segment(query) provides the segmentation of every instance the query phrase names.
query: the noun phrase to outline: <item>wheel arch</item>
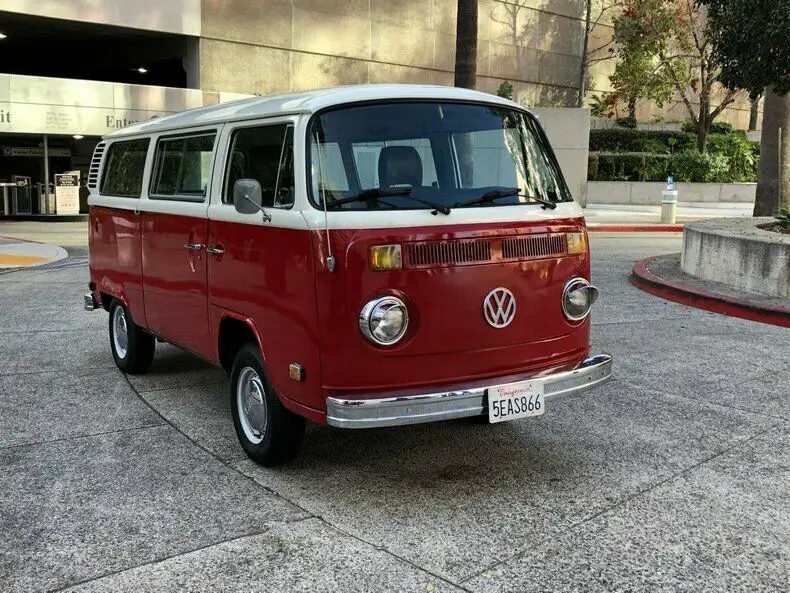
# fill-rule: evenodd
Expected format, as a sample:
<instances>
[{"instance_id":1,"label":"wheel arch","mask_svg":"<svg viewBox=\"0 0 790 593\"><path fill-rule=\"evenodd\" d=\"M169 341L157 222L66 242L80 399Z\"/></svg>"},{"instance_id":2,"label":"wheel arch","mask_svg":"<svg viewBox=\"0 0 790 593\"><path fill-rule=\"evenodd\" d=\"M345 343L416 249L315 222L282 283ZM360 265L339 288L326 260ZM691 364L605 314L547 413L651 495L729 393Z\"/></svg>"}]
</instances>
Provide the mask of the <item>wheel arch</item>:
<instances>
[{"instance_id":1,"label":"wheel arch","mask_svg":"<svg viewBox=\"0 0 790 593\"><path fill-rule=\"evenodd\" d=\"M220 319L216 342L217 352L217 360L222 368L229 373L232 367L236 355L243 345L251 342L257 345L262 358L266 360L259 332L253 321L249 318L226 313Z\"/></svg>"}]
</instances>

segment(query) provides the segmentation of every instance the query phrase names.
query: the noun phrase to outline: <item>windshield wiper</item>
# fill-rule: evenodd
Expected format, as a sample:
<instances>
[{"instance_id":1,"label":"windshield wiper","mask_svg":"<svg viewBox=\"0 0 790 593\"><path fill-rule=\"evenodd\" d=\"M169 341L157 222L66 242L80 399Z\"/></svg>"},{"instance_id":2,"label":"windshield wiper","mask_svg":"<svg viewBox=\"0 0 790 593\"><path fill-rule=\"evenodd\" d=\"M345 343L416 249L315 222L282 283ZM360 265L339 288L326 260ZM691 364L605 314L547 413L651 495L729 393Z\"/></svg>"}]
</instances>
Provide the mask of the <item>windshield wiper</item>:
<instances>
[{"instance_id":1,"label":"windshield wiper","mask_svg":"<svg viewBox=\"0 0 790 593\"><path fill-rule=\"evenodd\" d=\"M395 196L402 196L414 201L430 207L434 209L433 213L440 212L446 215L450 214L450 208L445 206L426 201L411 195L412 187L404 187L400 188L373 188L364 190L355 195L327 203L327 208L357 201L374 200L378 201L380 197Z\"/></svg>"},{"instance_id":2,"label":"windshield wiper","mask_svg":"<svg viewBox=\"0 0 790 593\"><path fill-rule=\"evenodd\" d=\"M518 196L527 198L532 201L526 203L536 203L541 204L543 208L556 209L556 203L533 196L529 196L517 188L505 190L495 190L487 192L481 196L462 202L457 203L452 207L462 207L484 203L490 203L498 199L507 197Z\"/></svg>"}]
</instances>

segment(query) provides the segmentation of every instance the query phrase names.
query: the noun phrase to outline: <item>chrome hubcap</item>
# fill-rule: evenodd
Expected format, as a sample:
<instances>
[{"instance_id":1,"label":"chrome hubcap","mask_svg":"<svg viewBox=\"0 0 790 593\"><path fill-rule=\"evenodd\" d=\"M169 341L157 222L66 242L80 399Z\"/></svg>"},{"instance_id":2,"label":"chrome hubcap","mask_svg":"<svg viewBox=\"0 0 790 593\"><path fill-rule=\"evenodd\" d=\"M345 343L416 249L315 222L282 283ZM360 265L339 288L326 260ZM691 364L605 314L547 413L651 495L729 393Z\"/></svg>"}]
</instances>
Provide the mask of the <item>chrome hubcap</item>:
<instances>
[{"instance_id":1,"label":"chrome hubcap","mask_svg":"<svg viewBox=\"0 0 790 593\"><path fill-rule=\"evenodd\" d=\"M128 333L127 322L123 308L119 306L115 308L113 315L113 339L115 351L119 358L123 359L127 356L128 342Z\"/></svg>"},{"instance_id":2,"label":"chrome hubcap","mask_svg":"<svg viewBox=\"0 0 790 593\"><path fill-rule=\"evenodd\" d=\"M247 439L256 445L262 442L265 435L268 416L268 407L262 382L256 370L250 367L245 367L240 373L237 385L237 405L241 425Z\"/></svg>"}]
</instances>

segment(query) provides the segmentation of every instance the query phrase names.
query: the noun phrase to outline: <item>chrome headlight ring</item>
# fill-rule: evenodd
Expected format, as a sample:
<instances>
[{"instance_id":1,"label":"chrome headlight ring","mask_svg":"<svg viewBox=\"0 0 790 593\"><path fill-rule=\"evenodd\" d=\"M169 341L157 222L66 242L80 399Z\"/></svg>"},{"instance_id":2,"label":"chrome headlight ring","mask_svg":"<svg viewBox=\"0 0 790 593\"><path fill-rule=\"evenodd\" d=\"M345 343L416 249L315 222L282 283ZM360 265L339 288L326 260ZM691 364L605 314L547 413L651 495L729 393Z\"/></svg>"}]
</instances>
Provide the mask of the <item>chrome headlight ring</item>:
<instances>
[{"instance_id":1,"label":"chrome headlight ring","mask_svg":"<svg viewBox=\"0 0 790 593\"><path fill-rule=\"evenodd\" d=\"M589 314L592 306L597 299L598 295L598 289L593 286L585 278L577 277L568 281L563 289L562 300L562 308L566 319L574 323L582 322ZM580 293L585 295L586 301L581 304L572 302L573 298L578 296Z\"/></svg>"},{"instance_id":2,"label":"chrome headlight ring","mask_svg":"<svg viewBox=\"0 0 790 593\"><path fill-rule=\"evenodd\" d=\"M373 344L381 346L390 346L402 339L406 332L409 319L407 307L401 299L393 296L387 296L371 300L363 307L359 315L359 326L362 334Z\"/></svg>"}]
</instances>

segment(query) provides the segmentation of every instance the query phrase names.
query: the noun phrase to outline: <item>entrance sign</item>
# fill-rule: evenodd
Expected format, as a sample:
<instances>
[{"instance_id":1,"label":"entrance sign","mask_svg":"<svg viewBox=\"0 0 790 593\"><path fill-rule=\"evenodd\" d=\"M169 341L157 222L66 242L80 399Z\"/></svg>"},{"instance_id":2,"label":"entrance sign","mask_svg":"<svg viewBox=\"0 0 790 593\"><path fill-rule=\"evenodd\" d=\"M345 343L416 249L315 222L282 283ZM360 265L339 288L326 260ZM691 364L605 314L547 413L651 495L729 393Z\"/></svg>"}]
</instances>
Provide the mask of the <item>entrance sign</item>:
<instances>
[{"instance_id":1,"label":"entrance sign","mask_svg":"<svg viewBox=\"0 0 790 593\"><path fill-rule=\"evenodd\" d=\"M169 114L249 96L233 94L205 92L195 89L170 88L106 82L60 79L18 75L0 74L0 133L53 134L102 136L132 124L146 121Z\"/></svg>"}]
</instances>

